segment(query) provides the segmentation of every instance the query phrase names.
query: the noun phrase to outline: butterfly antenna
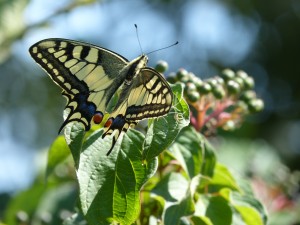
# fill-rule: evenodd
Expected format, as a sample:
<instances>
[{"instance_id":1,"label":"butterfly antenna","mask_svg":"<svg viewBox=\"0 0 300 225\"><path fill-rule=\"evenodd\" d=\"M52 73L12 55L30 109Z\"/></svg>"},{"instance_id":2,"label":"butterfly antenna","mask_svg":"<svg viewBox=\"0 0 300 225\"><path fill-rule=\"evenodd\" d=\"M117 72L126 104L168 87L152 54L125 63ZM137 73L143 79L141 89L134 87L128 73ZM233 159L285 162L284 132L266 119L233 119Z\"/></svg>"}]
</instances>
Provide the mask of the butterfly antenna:
<instances>
[{"instance_id":1,"label":"butterfly antenna","mask_svg":"<svg viewBox=\"0 0 300 225\"><path fill-rule=\"evenodd\" d=\"M136 30L136 34L138 41L141 52L143 55L143 50L142 49L139 37L137 24L134 24Z\"/></svg>"},{"instance_id":2,"label":"butterfly antenna","mask_svg":"<svg viewBox=\"0 0 300 225\"><path fill-rule=\"evenodd\" d=\"M155 52L165 49L172 47L178 44L180 42L176 41L177 42L166 47L161 48L153 51L148 52L146 55L148 55Z\"/></svg>"}]
</instances>

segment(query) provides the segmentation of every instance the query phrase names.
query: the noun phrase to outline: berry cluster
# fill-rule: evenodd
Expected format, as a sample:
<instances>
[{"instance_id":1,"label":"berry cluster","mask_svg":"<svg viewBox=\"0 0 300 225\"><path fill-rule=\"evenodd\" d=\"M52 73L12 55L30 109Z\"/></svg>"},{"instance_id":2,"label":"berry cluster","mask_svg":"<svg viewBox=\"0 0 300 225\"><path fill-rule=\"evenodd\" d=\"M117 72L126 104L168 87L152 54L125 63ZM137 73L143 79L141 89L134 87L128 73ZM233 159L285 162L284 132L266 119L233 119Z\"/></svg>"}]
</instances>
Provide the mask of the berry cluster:
<instances>
[{"instance_id":1,"label":"berry cluster","mask_svg":"<svg viewBox=\"0 0 300 225\"><path fill-rule=\"evenodd\" d=\"M235 72L229 69L222 70L221 76L217 76L204 80L201 79L191 72L184 69L180 69L175 73L171 73L167 79L171 83L180 82L184 84L184 95L190 107L191 115L191 123L197 130L202 132L206 135L210 135L215 132L218 127L225 130L233 130L239 127L245 115L262 111L264 107L263 101L257 97L254 88L254 79L242 70ZM159 61L156 68L159 72L164 72L168 67L166 62Z\"/></svg>"}]
</instances>

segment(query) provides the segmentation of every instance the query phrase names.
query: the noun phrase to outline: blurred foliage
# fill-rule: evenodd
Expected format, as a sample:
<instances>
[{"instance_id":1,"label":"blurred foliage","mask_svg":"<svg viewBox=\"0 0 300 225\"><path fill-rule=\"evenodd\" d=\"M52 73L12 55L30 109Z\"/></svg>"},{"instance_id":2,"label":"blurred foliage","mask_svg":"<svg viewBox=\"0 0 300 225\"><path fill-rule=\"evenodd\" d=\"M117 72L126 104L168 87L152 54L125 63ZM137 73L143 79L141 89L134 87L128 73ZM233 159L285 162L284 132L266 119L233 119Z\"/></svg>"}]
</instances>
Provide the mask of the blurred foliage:
<instances>
[{"instance_id":1,"label":"blurred foliage","mask_svg":"<svg viewBox=\"0 0 300 225\"><path fill-rule=\"evenodd\" d=\"M5 0L0 2L0 64L5 61L10 54L11 47L14 42L22 37L25 31L26 26L25 26L23 18L23 12L28 3L28 0L16 0L8 1L10 0Z\"/></svg>"}]
</instances>

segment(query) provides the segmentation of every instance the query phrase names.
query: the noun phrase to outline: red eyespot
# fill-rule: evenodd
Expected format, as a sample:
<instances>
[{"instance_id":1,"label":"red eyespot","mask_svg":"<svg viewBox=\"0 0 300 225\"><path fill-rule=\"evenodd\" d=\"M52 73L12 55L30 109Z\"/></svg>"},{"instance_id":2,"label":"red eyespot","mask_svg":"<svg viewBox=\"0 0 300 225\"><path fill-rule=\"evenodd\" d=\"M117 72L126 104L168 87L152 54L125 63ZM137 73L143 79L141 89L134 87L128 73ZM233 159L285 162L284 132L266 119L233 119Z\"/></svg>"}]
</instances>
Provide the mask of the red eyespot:
<instances>
[{"instance_id":1,"label":"red eyespot","mask_svg":"<svg viewBox=\"0 0 300 225\"><path fill-rule=\"evenodd\" d=\"M94 114L93 119L94 123L96 124L100 124L102 122L103 118L103 114L100 112L98 112Z\"/></svg>"},{"instance_id":2,"label":"red eyespot","mask_svg":"<svg viewBox=\"0 0 300 225\"><path fill-rule=\"evenodd\" d=\"M104 127L110 127L113 122L114 119L112 117L108 119L104 125Z\"/></svg>"}]
</instances>

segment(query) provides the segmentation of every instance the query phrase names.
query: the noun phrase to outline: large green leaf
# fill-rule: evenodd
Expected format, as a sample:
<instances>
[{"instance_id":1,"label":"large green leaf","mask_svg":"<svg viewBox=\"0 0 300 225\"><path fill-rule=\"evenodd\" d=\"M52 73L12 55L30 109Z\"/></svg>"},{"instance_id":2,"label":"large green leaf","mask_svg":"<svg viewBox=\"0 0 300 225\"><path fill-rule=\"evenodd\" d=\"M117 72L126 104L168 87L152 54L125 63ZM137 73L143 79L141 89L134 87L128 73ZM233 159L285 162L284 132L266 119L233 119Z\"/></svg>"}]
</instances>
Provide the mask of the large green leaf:
<instances>
[{"instance_id":1,"label":"large green leaf","mask_svg":"<svg viewBox=\"0 0 300 225\"><path fill-rule=\"evenodd\" d=\"M144 146L143 158L148 160L158 155L170 145L175 139L178 134L182 128L188 125L190 120L189 117L189 109L188 105L183 98L183 88L181 84L176 84L171 86L173 93L174 98L173 101L173 105L171 110L166 116L154 119L149 120L149 124L145 139Z\"/></svg>"},{"instance_id":2,"label":"large green leaf","mask_svg":"<svg viewBox=\"0 0 300 225\"><path fill-rule=\"evenodd\" d=\"M145 160L142 161L142 149L144 137L140 132L130 129L121 139L120 137L112 152L108 157L106 154L110 148L111 144L111 137L101 138L103 131L102 129L93 133L84 143L82 147L82 151L79 158L79 165L77 173L80 190L80 198L82 211L89 224L109 224L114 221L123 224L131 224L137 219L140 209L140 201L139 192L143 184L156 172L157 163L156 157L149 161ZM81 143L77 139L70 143ZM75 128L75 133L80 135Z\"/></svg>"}]
</instances>

